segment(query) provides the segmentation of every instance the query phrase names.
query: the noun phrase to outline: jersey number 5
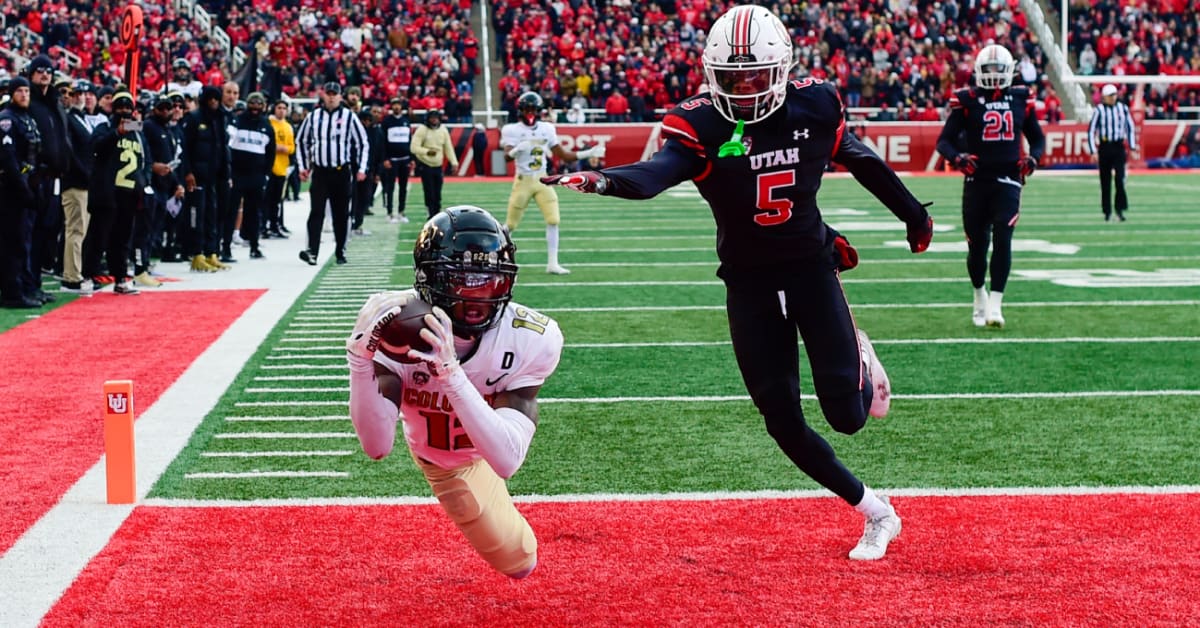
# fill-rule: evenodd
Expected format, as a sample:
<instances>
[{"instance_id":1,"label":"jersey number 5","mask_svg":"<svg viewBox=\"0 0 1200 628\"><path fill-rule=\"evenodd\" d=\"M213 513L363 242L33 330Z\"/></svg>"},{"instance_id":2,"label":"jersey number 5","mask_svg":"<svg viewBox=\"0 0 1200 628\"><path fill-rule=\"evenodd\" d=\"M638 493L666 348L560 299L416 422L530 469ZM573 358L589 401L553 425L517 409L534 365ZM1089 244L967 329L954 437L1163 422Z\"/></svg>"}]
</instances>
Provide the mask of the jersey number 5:
<instances>
[{"instance_id":1,"label":"jersey number 5","mask_svg":"<svg viewBox=\"0 0 1200 628\"><path fill-rule=\"evenodd\" d=\"M795 172L791 170L759 174L757 178L757 193L756 206L767 211L756 214L752 217L759 226L773 226L781 224L789 220L792 213L793 202L787 198L775 198L772 193L776 189L795 185Z\"/></svg>"},{"instance_id":2,"label":"jersey number 5","mask_svg":"<svg viewBox=\"0 0 1200 628\"><path fill-rule=\"evenodd\" d=\"M1002 112L989 110L985 112L983 116L984 126L982 139L985 141L1010 141L1014 139L1013 120L1013 115L1011 111L1004 111Z\"/></svg>"}]
</instances>

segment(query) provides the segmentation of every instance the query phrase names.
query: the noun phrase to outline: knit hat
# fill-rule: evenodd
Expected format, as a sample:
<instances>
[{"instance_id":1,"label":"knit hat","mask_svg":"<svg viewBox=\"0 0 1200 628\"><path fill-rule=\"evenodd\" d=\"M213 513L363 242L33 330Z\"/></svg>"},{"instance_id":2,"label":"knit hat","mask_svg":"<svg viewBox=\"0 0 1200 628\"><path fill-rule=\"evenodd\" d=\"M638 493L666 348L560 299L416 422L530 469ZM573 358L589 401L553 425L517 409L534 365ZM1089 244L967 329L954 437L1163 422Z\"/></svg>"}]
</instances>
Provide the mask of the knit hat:
<instances>
[{"instance_id":1,"label":"knit hat","mask_svg":"<svg viewBox=\"0 0 1200 628\"><path fill-rule=\"evenodd\" d=\"M112 107L115 108L122 105L132 108L134 107L134 101L132 95L128 92L122 91L115 94L112 101Z\"/></svg>"},{"instance_id":2,"label":"knit hat","mask_svg":"<svg viewBox=\"0 0 1200 628\"><path fill-rule=\"evenodd\" d=\"M40 69L48 69L53 70L53 63L51 59L44 54L39 54L29 63L28 67L30 74Z\"/></svg>"},{"instance_id":3,"label":"knit hat","mask_svg":"<svg viewBox=\"0 0 1200 628\"><path fill-rule=\"evenodd\" d=\"M20 76L16 76L11 78L8 84L8 93L10 94L15 92L18 88L23 87L30 88L30 82L24 77Z\"/></svg>"}]
</instances>

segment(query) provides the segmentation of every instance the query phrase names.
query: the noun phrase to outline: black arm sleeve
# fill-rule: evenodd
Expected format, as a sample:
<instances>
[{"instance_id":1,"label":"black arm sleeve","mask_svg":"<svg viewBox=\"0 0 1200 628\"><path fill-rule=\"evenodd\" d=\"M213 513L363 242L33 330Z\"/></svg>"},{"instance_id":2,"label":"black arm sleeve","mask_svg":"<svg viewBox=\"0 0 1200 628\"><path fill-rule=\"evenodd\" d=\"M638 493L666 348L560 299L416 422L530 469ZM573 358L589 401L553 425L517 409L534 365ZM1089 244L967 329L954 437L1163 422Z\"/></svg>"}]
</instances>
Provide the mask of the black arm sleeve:
<instances>
[{"instance_id":1,"label":"black arm sleeve","mask_svg":"<svg viewBox=\"0 0 1200 628\"><path fill-rule=\"evenodd\" d=\"M937 141L936 148L937 152L949 161L953 161L960 153L957 145L958 137L963 130L965 125L965 117L962 113L962 109L954 109L950 113L940 134Z\"/></svg>"},{"instance_id":2,"label":"black arm sleeve","mask_svg":"<svg viewBox=\"0 0 1200 628\"><path fill-rule=\"evenodd\" d=\"M675 140L669 139L660 151L649 160L627 165L604 169L599 171L608 178L609 184L604 194L622 198L639 200L651 198L668 189L686 180L693 179L703 173L706 165L705 159Z\"/></svg>"},{"instance_id":3,"label":"black arm sleeve","mask_svg":"<svg viewBox=\"0 0 1200 628\"><path fill-rule=\"evenodd\" d=\"M1045 151L1045 136L1036 115L1031 113L1026 116L1023 127L1023 133L1029 142L1029 155L1040 163Z\"/></svg>"},{"instance_id":4,"label":"black arm sleeve","mask_svg":"<svg viewBox=\"0 0 1200 628\"><path fill-rule=\"evenodd\" d=\"M845 132L838 151L833 160L846 167L860 184L869 191L905 224L924 224L928 218L928 212L900 180L893 170L878 156L852 134Z\"/></svg>"}]
</instances>

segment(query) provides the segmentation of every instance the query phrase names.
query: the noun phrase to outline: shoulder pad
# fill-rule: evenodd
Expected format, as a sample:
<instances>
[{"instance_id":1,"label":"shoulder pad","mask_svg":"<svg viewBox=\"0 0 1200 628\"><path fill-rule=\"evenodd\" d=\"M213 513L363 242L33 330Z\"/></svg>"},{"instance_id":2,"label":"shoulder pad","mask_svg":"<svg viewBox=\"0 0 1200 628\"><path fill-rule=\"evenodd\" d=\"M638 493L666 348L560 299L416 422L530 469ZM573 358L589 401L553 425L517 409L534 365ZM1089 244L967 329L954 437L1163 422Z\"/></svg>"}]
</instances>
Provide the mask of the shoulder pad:
<instances>
[{"instance_id":1,"label":"shoulder pad","mask_svg":"<svg viewBox=\"0 0 1200 628\"><path fill-rule=\"evenodd\" d=\"M1030 92L1027 86L1022 85L1020 86L1014 86L1009 88L1012 95L1027 98L1030 96Z\"/></svg>"}]
</instances>

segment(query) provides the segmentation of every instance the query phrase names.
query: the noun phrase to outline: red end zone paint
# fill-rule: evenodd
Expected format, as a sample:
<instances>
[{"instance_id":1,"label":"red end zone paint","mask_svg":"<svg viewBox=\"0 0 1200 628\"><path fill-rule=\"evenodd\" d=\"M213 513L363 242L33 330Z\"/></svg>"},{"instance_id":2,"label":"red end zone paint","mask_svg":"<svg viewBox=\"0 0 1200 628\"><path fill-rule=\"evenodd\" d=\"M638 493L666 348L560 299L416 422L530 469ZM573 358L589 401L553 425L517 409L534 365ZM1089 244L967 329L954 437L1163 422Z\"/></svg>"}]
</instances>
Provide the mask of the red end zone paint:
<instances>
[{"instance_id":1,"label":"red end zone paint","mask_svg":"<svg viewBox=\"0 0 1200 628\"><path fill-rule=\"evenodd\" d=\"M468 547L437 507L137 508L109 546L90 565L47 617L44 626L177 625L815 625L1181 625L1200 616L1200 536L1192 535L1200 494L1020 497L896 498L906 526L885 560L861 564L844 558L861 531L861 517L834 499L703 502L556 503L519 504L540 538L540 564L529 580L512 581L491 571Z\"/></svg>"},{"instance_id":2,"label":"red end zone paint","mask_svg":"<svg viewBox=\"0 0 1200 628\"><path fill-rule=\"evenodd\" d=\"M0 335L0 444L0 500L4 510L0 520L0 554L9 549L18 537L50 508L103 454L103 412L101 388L106 379L133 379L137 411L148 409L167 387L263 293L262 289L216 292L144 293L131 299L102 293L91 299L79 299Z\"/></svg>"}]
</instances>

